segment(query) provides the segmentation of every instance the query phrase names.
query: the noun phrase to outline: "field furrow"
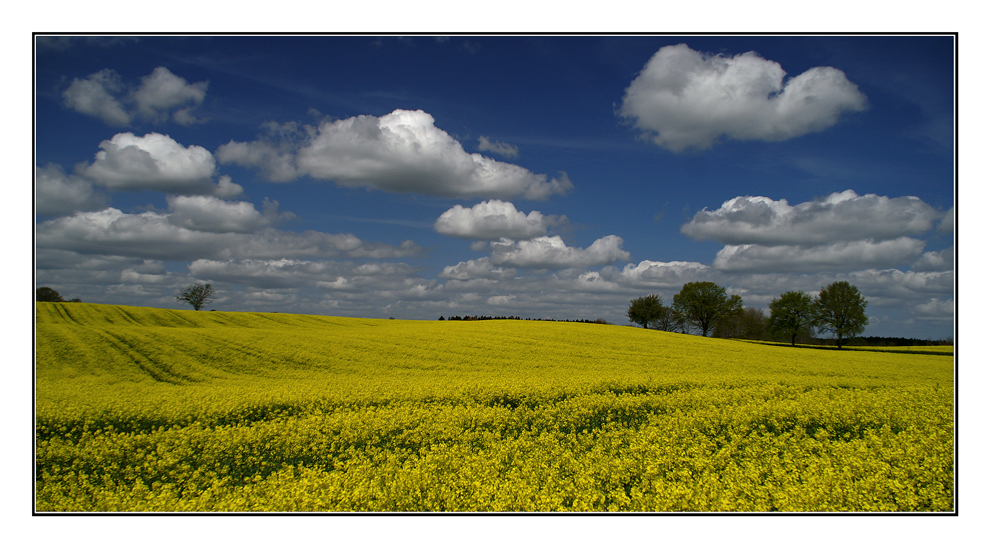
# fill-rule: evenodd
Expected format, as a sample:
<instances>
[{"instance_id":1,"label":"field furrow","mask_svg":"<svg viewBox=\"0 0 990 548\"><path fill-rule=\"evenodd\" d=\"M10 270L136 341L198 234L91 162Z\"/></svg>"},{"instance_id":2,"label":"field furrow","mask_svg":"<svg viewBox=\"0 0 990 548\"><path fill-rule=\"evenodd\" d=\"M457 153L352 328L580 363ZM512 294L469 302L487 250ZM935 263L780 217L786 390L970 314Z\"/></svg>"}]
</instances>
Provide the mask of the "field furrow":
<instances>
[{"instance_id":1,"label":"field furrow","mask_svg":"<svg viewBox=\"0 0 990 548\"><path fill-rule=\"evenodd\" d=\"M838 351L753 344L605 325L513 321L421 322L268 314L178 311L75 303L37 304L36 509L41 512L255 512L635 511L640 512L952 512L955 508L954 363L951 353Z\"/></svg>"}]
</instances>

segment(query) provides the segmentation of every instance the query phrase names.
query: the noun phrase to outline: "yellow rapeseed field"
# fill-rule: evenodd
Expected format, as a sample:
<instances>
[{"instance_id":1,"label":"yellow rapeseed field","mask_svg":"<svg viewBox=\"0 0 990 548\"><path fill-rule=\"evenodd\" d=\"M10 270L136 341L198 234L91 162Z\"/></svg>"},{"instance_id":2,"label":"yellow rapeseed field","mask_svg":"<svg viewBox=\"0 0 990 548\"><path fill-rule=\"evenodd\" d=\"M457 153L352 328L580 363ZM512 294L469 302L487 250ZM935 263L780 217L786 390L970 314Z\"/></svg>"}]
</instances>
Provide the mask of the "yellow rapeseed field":
<instances>
[{"instance_id":1,"label":"yellow rapeseed field","mask_svg":"<svg viewBox=\"0 0 990 548\"><path fill-rule=\"evenodd\" d=\"M501 320L471 322L380 320L264 313L200 312L77 303L37 303L36 388L36 512L448 512L452 511L799 512L954 512L954 366L951 348L936 353L795 348L673 334L622 326Z\"/></svg>"}]
</instances>

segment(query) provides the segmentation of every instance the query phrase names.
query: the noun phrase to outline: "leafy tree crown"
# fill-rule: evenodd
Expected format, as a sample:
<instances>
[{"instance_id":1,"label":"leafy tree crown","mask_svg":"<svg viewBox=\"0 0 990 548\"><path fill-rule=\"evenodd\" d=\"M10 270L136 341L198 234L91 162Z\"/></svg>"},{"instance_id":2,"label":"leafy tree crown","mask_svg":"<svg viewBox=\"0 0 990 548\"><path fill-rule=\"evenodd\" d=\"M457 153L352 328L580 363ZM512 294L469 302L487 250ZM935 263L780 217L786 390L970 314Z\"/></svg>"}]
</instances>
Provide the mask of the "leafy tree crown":
<instances>
[{"instance_id":1,"label":"leafy tree crown","mask_svg":"<svg viewBox=\"0 0 990 548\"><path fill-rule=\"evenodd\" d=\"M816 323L821 329L835 334L840 348L843 339L847 339L863 332L869 321L865 311L868 301L860 294L858 289L847 281L837 281L823 288L814 304L814 313Z\"/></svg>"},{"instance_id":2,"label":"leafy tree crown","mask_svg":"<svg viewBox=\"0 0 990 548\"><path fill-rule=\"evenodd\" d=\"M634 323L641 324L645 329L651 323L657 320L661 317L663 309L663 301L662 297L656 294L653 294L631 300L629 308L627 312L627 317Z\"/></svg>"}]
</instances>

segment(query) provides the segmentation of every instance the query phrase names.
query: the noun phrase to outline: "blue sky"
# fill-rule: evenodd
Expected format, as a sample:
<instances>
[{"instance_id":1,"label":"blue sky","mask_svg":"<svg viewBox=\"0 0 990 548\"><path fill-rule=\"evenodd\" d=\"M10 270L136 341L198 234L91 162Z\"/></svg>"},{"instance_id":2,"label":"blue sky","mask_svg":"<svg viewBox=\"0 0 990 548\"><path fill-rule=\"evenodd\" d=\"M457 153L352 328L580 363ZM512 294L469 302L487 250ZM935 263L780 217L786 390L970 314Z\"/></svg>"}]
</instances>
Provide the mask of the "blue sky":
<instances>
[{"instance_id":1,"label":"blue sky","mask_svg":"<svg viewBox=\"0 0 990 548\"><path fill-rule=\"evenodd\" d=\"M183 308L173 295L188 283L209 282L219 291L212 308L417 319L466 314L596 319L624 324L629 299L653 292L670 299L687 281L715 281L757 308L787 290L815 292L835 280L850 280L869 301L867 335L939 338L953 335L954 285L955 42L953 36L190 36L38 37L36 45L36 284L88 302Z\"/></svg>"}]
</instances>

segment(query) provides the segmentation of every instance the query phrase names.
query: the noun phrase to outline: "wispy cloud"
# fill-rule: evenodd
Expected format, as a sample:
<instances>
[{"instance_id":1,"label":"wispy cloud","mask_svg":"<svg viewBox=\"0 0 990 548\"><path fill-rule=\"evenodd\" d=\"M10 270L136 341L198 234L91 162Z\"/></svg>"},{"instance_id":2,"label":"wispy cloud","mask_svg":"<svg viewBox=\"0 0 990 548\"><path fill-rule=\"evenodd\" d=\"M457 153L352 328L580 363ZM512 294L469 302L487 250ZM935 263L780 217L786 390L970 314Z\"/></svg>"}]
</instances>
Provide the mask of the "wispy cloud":
<instances>
[{"instance_id":1,"label":"wispy cloud","mask_svg":"<svg viewBox=\"0 0 990 548\"><path fill-rule=\"evenodd\" d=\"M479 141L478 150L490 152L497 154L504 157L513 158L518 157L519 153L519 150L517 146L497 141L494 142L485 136L480 136Z\"/></svg>"}]
</instances>

